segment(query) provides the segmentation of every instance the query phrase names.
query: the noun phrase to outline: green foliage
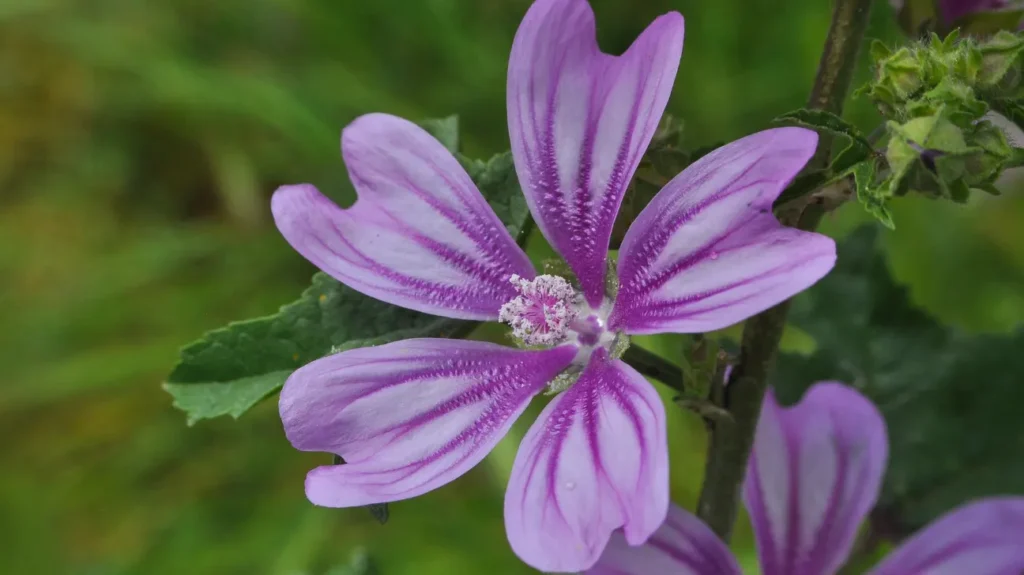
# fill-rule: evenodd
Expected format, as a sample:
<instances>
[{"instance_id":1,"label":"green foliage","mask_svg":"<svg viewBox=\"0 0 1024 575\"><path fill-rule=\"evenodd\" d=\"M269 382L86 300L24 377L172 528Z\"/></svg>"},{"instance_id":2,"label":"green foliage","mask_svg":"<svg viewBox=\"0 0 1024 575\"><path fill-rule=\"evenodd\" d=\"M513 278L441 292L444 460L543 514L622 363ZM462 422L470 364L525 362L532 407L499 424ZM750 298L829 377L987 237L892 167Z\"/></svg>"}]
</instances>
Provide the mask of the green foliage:
<instances>
[{"instance_id":1,"label":"green foliage","mask_svg":"<svg viewBox=\"0 0 1024 575\"><path fill-rule=\"evenodd\" d=\"M617 249L632 222L663 187L690 164L710 149L689 153L685 150L683 124L679 119L669 114L665 114L646 151L640 162L624 196L612 233L611 244L612 249Z\"/></svg>"},{"instance_id":2,"label":"green foliage","mask_svg":"<svg viewBox=\"0 0 1024 575\"><path fill-rule=\"evenodd\" d=\"M873 159L857 163L851 170L857 198L866 211L889 229L895 228L891 212L885 202L890 196L888 188L876 185L876 163Z\"/></svg>"},{"instance_id":3,"label":"green foliage","mask_svg":"<svg viewBox=\"0 0 1024 575\"><path fill-rule=\"evenodd\" d=\"M836 183L849 176L854 165L861 163L873 162L875 153L870 142L858 128L836 115L826 111L803 108L776 117L774 122L799 125L846 140L848 144L832 160L829 166L825 169L806 172L797 177L777 199L774 205L781 206L788 202L815 192L827 185Z\"/></svg>"},{"instance_id":4,"label":"green foliage","mask_svg":"<svg viewBox=\"0 0 1024 575\"><path fill-rule=\"evenodd\" d=\"M444 118L434 119L428 119L420 122L421 126L433 135L447 149L454 154L459 152L459 118L456 114Z\"/></svg>"},{"instance_id":5,"label":"green foliage","mask_svg":"<svg viewBox=\"0 0 1024 575\"><path fill-rule=\"evenodd\" d=\"M802 108L798 110L792 111L775 118L774 123L790 123L805 127L844 138L848 140L862 156L866 156L872 152L871 144L858 128L833 113L823 110Z\"/></svg>"},{"instance_id":6,"label":"green foliage","mask_svg":"<svg viewBox=\"0 0 1024 575\"><path fill-rule=\"evenodd\" d=\"M874 64L874 78L858 92L867 95L887 120L885 125L888 141L885 156L888 166L876 166L869 186L864 178L858 185L858 195L871 213L891 227L892 221L886 206L889 198L912 192L965 204L974 188L992 194L996 181L1006 168L1015 166L1015 155L1003 131L985 117L991 107L1008 109L1012 120L1017 104L1006 95L1015 93L1020 80L1024 40L1017 34L1004 31L985 39L961 38L956 31L941 39L935 34L924 40L893 50L879 42L873 43L870 51Z\"/></svg>"},{"instance_id":7,"label":"green foliage","mask_svg":"<svg viewBox=\"0 0 1024 575\"><path fill-rule=\"evenodd\" d=\"M467 334L475 323L441 318L390 305L360 294L323 273L317 273L299 300L283 307L275 315L234 323L212 332L181 350L181 359L163 386L174 398L174 405L187 413L189 425L199 420L225 415L237 418L262 399L278 390L293 370L330 353L414 337L457 337ZM513 236L520 236L529 214L519 187L510 154L497 155L488 162L462 160L467 170ZM457 139L450 134L457 129L457 119L449 118L430 128L440 129L449 146L457 146Z\"/></svg>"},{"instance_id":8,"label":"green foliage","mask_svg":"<svg viewBox=\"0 0 1024 575\"><path fill-rule=\"evenodd\" d=\"M906 289L892 279L883 255L879 252L877 229L864 226L839 245L837 265L833 272L794 301L790 320L817 340L817 349L810 355L782 354L772 381L782 402L794 403L813 382L829 379L844 381L862 391L880 407L888 423L891 454L881 502L887 516L896 517L902 528L910 530L920 526L953 507L971 499L994 494L1024 492L1024 461L1014 455L1024 449L1024 430L1018 408L1024 401L1024 386L1020 385L1024 369L1024 329L1008 335L970 335L946 326L910 302Z\"/></svg>"},{"instance_id":9,"label":"green foliage","mask_svg":"<svg viewBox=\"0 0 1024 575\"><path fill-rule=\"evenodd\" d=\"M315 275L311 285L296 302L286 305L275 315L235 323L211 332L182 350L181 359L168 378L165 388L175 399L175 406L187 413L189 423L223 415L239 416L260 400L278 389L292 371L327 354L368 345L377 345L404 338L440 336L467 329L463 322L435 317L389 305L358 293L321 272Z\"/></svg>"}]
</instances>

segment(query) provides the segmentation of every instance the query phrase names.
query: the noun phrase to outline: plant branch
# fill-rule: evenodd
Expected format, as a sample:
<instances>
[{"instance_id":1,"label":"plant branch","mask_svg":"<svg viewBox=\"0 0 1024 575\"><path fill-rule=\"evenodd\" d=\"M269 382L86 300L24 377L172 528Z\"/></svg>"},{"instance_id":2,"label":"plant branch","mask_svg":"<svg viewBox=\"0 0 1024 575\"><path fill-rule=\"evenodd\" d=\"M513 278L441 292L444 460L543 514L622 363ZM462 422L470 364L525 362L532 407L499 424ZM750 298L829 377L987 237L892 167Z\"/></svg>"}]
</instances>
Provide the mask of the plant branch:
<instances>
[{"instance_id":1,"label":"plant branch","mask_svg":"<svg viewBox=\"0 0 1024 575\"><path fill-rule=\"evenodd\" d=\"M697 512L699 516L726 542L730 538L737 512L740 487L743 480L767 383L768 373L777 353L789 307L788 300L749 319L744 326L738 363L725 390L724 406L732 415L732 422L717 422L713 426L709 443L707 464ZM809 101L808 107L840 114L850 86L861 42L867 26L871 0L835 0L832 20ZM824 211L819 206L804 204L777 214L781 223L807 230L816 229ZM822 135L816 153L807 166L811 170L827 167L831 155L833 140L829 135Z\"/></svg>"},{"instance_id":2,"label":"plant branch","mask_svg":"<svg viewBox=\"0 0 1024 575\"><path fill-rule=\"evenodd\" d=\"M683 392L683 374L680 367L652 352L632 344L621 358L643 375L656 379L678 391Z\"/></svg>"}]
</instances>

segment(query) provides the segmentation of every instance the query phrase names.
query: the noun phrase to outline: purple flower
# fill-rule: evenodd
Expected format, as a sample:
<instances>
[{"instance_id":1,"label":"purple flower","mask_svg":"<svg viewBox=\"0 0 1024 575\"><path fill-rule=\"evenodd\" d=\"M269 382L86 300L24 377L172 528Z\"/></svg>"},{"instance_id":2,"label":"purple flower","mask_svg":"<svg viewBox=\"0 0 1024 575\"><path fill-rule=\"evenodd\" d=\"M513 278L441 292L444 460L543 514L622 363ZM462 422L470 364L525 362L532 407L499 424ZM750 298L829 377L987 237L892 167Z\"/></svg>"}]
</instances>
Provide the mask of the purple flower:
<instances>
[{"instance_id":1,"label":"purple flower","mask_svg":"<svg viewBox=\"0 0 1024 575\"><path fill-rule=\"evenodd\" d=\"M814 385L799 404L789 409L781 408L770 393L765 400L743 491L745 503L752 519L763 575L832 575L841 567L851 550L860 524L876 501L889 453L884 420L872 403L854 389L838 383L825 382ZM960 507L935 521L898 548L870 573L874 575L1019 575L1024 569L1024 497L990 498ZM629 547L621 534L616 532L597 565L586 573L590 575L741 575L741 571L727 547L697 517L673 505L664 524L643 547Z\"/></svg>"},{"instance_id":2,"label":"purple flower","mask_svg":"<svg viewBox=\"0 0 1024 575\"><path fill-rule=\"evenodd\" d=\"M616 281L607 282L609 237L622 197L665 108L681 56L684 20L676 12L659 17L620 58L601 53L596 43L594 15L585 0L540 0L530 8L515 38L508 73L508 120L518 177L538 227L574 270L579 292L564 278L538 274L453 156L423 130L408 121L381 114L362 116L342 131L342 154L359 197L352 207L342 210L309 185L286 186L274 193L272 208L276 223L291 245L319 268L362 293L393 304L446 317L506 321L528 350L472 341L416 339L329 355L294 372L281 393L280 412L288 438L297 449L337 453L348 463L312 469L306 480L306 496L317 505L343 507L400 500L422 494L458 478L487 455L537 393L558 391L524 439L514 464L504 506L508 536L514 551L531 566L548 571L578 571L594 565L614 529L621 528L629 544L640 545L663 523L668 507L668 469L664 408L655 389L635 370L617 358L631 334L710 331L738 322L807 288L830 270L835 260L834 243L826 237L781 227L771 214L772 202L813 153L817 135L804 129L780 128L755 134L711 152L670 182L638 217L620 247Z\"/></svg>"}]
</instances>

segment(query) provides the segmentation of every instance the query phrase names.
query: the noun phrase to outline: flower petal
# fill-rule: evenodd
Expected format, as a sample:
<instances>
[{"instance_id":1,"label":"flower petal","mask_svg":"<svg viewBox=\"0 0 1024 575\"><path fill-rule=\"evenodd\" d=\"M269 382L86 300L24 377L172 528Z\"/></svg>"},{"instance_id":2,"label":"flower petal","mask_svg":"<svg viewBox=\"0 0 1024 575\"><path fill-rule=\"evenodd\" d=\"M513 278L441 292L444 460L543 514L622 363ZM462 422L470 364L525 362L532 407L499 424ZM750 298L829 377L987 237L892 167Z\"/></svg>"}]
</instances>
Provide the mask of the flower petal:
<instances>
[{"instance_id":1,"label":"flower petal","mask_svg":"<svg viewBox=\"0 0 1024 575\"><path fill-rule=\"evenodd\" d=\"M625 540L632 545L642 544L664 521L668 505L668 466L664 407L656 391L637 371L619 360L611 360L603 349L595 351L579 380L550 403L526 435L515 460L505 501L506 525L511 546L519 557L538 570L549 572L576 572L590 568L599 558L614 529L623 527Z\"/></svg>"},{"instance_id":2,"label":"flower petal","mask_svg":"<svg viewBox=\"0 0 1024 575\"><path fill-rule=\"evenodd\" d=\"M288 440L299 450L332 452L345 458L346 464L314 468L307 477L306 495L314 504L331 507L346 507L411 498L446 484L469 470L495 446L529 402L552 378L569 365L576 353L575 346L564 346L541 351L523 351L484 342L442 339L412 339L379 346L362 348L331 355L300 368L287 381L280 397L280 412Z\"/></svg>"},{"instance_id":3,"label":"flower petal","mask_svg":"<svg viewBox=\"0 0 1024 575\"><path fill-rule=\"evenodd\" d=\"M700 519L673 503L669 508L665 523L641 546L629 546L620 530L614 533L599 561L586 575L647 575L662 574L685 575L741 575L742 571L730 551L722 542Z\"/></svg>"},{"instance_id":4,"label":"flower petal","mask_svg":"<svg viewBox=\"0 0 1024 575\"><path fill-rule=\"evenodd\" d=\"M717 149L687 168L663 188L632 224L620 248L618 270L621 284L610 321L611 328L639 334L667 332L695 333L716 330L745 319L804 290L826 274L835 263L835 243L828 237L781 226L772 215L771 204L812 155L818 138L814 132L799 128L778 128L757 133Z\"/></svg>"},{"instance_id":5,"label":"flower petal","mask_svg":"<svg viewBox=\"0 0 1024 575\"><path fill-rule=\"evenodd\" d=\"M876 407L857 391L840 383L827 382L814 385L796 407L780 408L771 392L765 397L743 493L753 525L764 575L820 575L834 573L846 558L854 541L859 525L876 501L888 454L885 423Z\"/></svg>"},{"instance_id":6,"label":"flower petal","mask_svg":"<svg viewBox=\"0 0 1024 575\"><path fill-rule=\"evenodd\" d=\"M871 574L876 575L906 575L924 573L931 575L1018 575L1024 571L1024 497L1001 497L982 500L953 510L926 527L890 554Z\"/></svg>"},{"instance_id":7,"label":"flower petal","mask_svg":"<svg viewBox=\"0 0 1024 575\"><path fill-rule=\"evenodd\" d=\"M342 139L343 156L359 200L349 209L341 209L310 185L283 186L272 196L272 211L278 227L289 243L312 263L345 284L376 299L426 313L462 319L496 320L500 306L517 295L508 279L513 273L530 279L535 275L531 264L456 159L438 141L412 122L384 114L371 114L360 117L343 130Z\"/></svg>"},{"instance_id":8,"label":"flower petal","mask_svg":"<svg viewBox=\"0 0 1024 575\"><path fill-rule=\"evenodd\" d=\"M594 14L586 0L538 0L529 9L516 34L508 69L508 121L515 165L529 206L542 233L568 262L580 281L586 300L596 308L603 299L607 254L612 227L624 193L656 129L670 95L682 51L684 23L679 13L669 13L656 19L621 57L603 54L597 45Z\"/></svg>"}]
</instances>

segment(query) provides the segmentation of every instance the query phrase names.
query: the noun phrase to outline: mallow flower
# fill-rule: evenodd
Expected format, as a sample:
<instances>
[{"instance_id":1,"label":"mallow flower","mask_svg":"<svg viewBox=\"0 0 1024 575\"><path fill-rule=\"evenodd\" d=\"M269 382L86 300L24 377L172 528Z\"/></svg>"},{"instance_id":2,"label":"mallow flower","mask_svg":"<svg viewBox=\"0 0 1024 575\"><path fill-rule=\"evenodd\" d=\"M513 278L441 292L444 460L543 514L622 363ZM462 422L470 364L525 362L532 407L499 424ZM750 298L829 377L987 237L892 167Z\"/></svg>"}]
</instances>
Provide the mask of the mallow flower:
<instances>
[{"instance_id":1,"label":"mallow flower","mask_svg":"<svg viewBox=\"0 0 1024 575\"><path fill-rule=\"evenodd\" d=\"M364 294L395 305L445 317L508 322L523 346L517 349L486 342L441 339L413 339L329 355L299 369L287 380L279 402L286 435L296 449L339 454L347 463L316 468L306 476L306 495L317 506L344 507L402 500L433 490L459 477L484 458L538 393L557 393L524 438L514 462L505 500L506 531L513 550L527 563L546 572L576 572L594 565L614 529L621 528L628 544L642 544L663 522L669 505L665 410L654 387L619 358L630 334L710 331L738 322L805 289L829 271L835 262L835 244L826 237L783 227L771 215L772 202L815 151L816 134L800 128L782 128L760 132L715 150L672 180L637 218L621 244L616 273L609 264L609 237L621 200L667 104L681 55L684 23L677 12L658 17L621 57L598 50L593 12L585 0L539 0L529 9L515 37L508 69L508 122L518 178L538 228L570 266L575 279L538 274L456 160L441 144L411 122L383 114L362 115L342 131L342 154L359 199L342 210L310 185L282 186L271 199L276 226L294 248L323 271Z\"/></svg>"},{"instance_id":2,"label":"mallow flower","mask_svg":"<svg viewBox=\"0 0 1024 575\"><path fill-rule=\"evenodd\" d=\"M855 389L833 381L815 384L795 407L781 408L770 392L763 405L742 495L752 521L763 575L833 575L840 569L852 549L860 525L876 502L889 453L885 422L875 406ZM1020 575L1024 570L1024 497L996 497L973 502L947 513L902 544L869 573L873 575ZM742 575L742 571L728 549L700 519L673 504L665 524L641 547L630 546L620 532L615 534L597 565L585 572L589 575Z\"/></svg>"}]
</instances>

